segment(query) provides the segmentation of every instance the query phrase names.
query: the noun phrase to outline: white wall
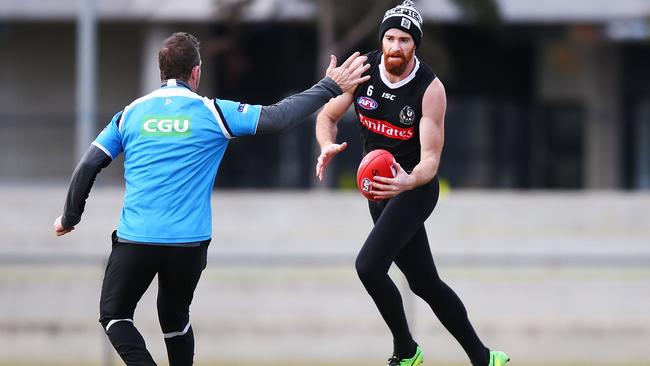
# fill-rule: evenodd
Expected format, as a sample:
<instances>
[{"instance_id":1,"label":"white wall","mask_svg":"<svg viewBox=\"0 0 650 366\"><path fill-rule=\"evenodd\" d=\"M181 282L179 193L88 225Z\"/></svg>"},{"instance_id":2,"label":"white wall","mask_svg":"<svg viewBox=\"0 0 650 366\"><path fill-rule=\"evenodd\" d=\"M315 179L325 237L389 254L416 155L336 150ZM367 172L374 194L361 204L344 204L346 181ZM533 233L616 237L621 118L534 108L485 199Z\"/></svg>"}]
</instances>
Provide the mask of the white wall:
<instances>
[{"instance_id":1,"label":"white wall","mask_svg":"<svg viewBox=\"0 0 650 366\"><path fill-rule=\"evenodd\" d=\"M486 345L506 349L519 365L536 364L553 350L555 364L647 364L650 360L650 318L646 315L650 304L650 229L647 224L650 195L600 192L586 194L453 191L441 200L426 226L441 275L464 301L472 321ZM199 363L218 360L227 365L250 360L255 366L292 359L295 366L324 361L361 365L381 364L389 356L391 340L377 312L353 271L354 258L371 225L365 202L357 193L267 192L218 192L214 193L214 234L208 266L197 291L192 310ZM122 190L100 187L92 192L82 223L71 235L56 239L51 232L51 222L61 209L66 186L36 186L0 189L2 232L0 255L0 363L89 361L99 365L106 345L96 315L104 261L110 250L108 237L118 218ZM461 350L433 316L425 304L409 294L398 272L392 274L402 289L414 334L425 350L428 363L468 364ZM155 311L155 290L149 289L135 317L157 359L165 359Z\"/></svg>"},{"instance_id":2,"label":"white wall","mask_svg":"<svg viewBox=\"0 0 650 366\"><path fill-rule=\"evenodd\" d=\"M75 28L73 23L9 23L0 33L0 135L0 181L49 180L68 181L76 162L74 155L75 91ZM99 132L110 120L113 115L144 93L148 93L160 85L157 61L157 50L165 36L157 35L165 32L186 31L192 32L201 38L204 34L201 27L172 24L148 32L148 28L138 24L122 23L103 24L98 29L97 102L94 131ZM211 56L205 55L202 80L211 80ZM211 95L210 81L204 82L199 91ZM115 181L121 181L120 170L116 170L110 174ZM145 52L149 54L148 59L144 57Z\"/></svg>"}]
</instances>

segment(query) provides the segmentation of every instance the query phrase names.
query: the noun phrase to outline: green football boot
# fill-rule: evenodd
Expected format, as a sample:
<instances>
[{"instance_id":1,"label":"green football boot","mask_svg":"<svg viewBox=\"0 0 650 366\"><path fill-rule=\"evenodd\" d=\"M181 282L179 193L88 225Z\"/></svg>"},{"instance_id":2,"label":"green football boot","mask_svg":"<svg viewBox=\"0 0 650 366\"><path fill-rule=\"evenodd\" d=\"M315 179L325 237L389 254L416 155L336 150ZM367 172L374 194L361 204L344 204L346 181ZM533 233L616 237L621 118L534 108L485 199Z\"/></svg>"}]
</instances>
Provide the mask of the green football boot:
<instances>
[{"instance_id":1,"label":"green football boot","mask_svg":"<svg viewBox=\"0 0 650 366\"><path fill-rule=\"evenodd\" d=\"M423 364L423 352L420 346L417 346L415 355L413 357L406 359L400 359L394 356L388 359L388 366L417 366Z\"/></svg>"},{"instance_id":2,"label":"green football boot","mask_svg":"<svg viewBox=\"0 0 650 366\"><path fill-rule=\"evenodd\" d=\"M508 355L503 352L499 351L490 351L489 359L489 363L488 366L505 366L506 363L510 361L510 359Z\"/></svg>"}]
</instances>

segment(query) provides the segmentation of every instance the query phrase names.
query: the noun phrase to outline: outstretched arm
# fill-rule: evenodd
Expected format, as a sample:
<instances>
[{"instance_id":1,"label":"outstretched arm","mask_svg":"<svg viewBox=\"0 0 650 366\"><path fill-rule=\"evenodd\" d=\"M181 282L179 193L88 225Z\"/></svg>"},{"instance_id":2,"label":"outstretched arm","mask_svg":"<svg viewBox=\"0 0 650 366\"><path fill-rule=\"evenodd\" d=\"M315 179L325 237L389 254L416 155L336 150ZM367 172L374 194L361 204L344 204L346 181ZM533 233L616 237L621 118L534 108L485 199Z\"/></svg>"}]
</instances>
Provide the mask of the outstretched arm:
<instances>
[{"instance_id":1,"label":"outstretched arm","mask_svg":"<svg viewBox=\"0 0 650 366\"><path fill-rule=\"evenodd\" d=\"M279 132L293 127L301 122L321 107L331 99L341 94L341 88L331 78L325 77L320 81L309 89L298 94L292 95L275 104L268 106L262 106L257 129L257 134L265 134Z\"/></svg>"},{"instance_id":2,"label":"outstretched arm","mask_svg":"<svg viewBox=\"0 0 650 366\"><path fill-rule=\"evenodd\" d=\"M311 88L301 93L290 96L273 105L262 107L256 133L261 134L278 132L295 126L320 108L331 99L349 90L358 84L367 81L368 76L360 77L369 68L370 64L364 64L367 59L366 55L361 57L358 52L354 52L341 66L336 67L336 57L332 56L325 77Z\"/></svg>"},{"instance_id":3,"label":"outstretched arm","mask_svg":"<svg viewBox=\"0 0 650 366\"><path fill-rule=\"evenodd\" d=\"M104 151L93 145L91 145L78 164L73 174L70 184L64 208L63 214L56 219L54 223L55 235L60 236L66 234L73 230L75 225L80 222L87 198L97 175L102 169L109 165L112 160Z\"/></svg>"}]
</instances>

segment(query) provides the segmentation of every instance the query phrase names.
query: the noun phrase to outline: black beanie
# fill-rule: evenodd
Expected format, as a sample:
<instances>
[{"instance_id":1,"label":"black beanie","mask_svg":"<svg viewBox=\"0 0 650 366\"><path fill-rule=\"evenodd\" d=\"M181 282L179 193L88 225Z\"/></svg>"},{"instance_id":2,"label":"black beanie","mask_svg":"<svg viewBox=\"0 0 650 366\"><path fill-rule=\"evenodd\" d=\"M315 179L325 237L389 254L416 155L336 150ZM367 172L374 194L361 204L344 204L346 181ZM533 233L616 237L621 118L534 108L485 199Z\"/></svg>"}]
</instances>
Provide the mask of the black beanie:
<instances>
[{"instance_id":1,"label":"black beanie","mask_svg":"<svg viewBox=\"0 0 650 366\"><path fill-rule=\"evenodd\" d=\"M413 2L408 0L406 0L401 4L385 12L379 31L380 43L383 39L384 34L388 29L395 28L408 33L413 37L416 47L419 48L423 34L421 27L422 19Z\"/></svg>"}]
</instances>

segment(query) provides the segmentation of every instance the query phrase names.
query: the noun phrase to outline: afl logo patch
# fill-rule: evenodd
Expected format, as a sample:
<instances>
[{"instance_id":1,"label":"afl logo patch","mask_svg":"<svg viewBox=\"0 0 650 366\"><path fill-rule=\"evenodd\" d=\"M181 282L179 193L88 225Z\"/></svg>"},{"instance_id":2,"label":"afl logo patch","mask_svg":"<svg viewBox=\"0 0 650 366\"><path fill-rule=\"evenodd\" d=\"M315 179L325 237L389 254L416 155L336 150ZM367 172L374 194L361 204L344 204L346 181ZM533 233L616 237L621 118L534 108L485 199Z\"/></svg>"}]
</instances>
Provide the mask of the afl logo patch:
<instances>
[{"instance_id":1,"label":"afl logo patch","mask_svg":"<svg viewBox=\"0 0 650 366\"><path fill-rule=\"evenodd\" d=\"M368 97L362 96L357 99L357 104L364 109L369 110L373 110L377 109L378 105L378 103L373 99Z\"/></svg>"},{"instance_id":2,"label":"afl logo patch","mask_svg":"<svg viewBox=\"0 0 650 366\"><path fill-rule=\"evenodd\" d=\"M411 107L407 105L401 110L399 114L400 122L405 125L409 126L413 124L415 120L415 112Z\"/></svg>"}]
</instances>

